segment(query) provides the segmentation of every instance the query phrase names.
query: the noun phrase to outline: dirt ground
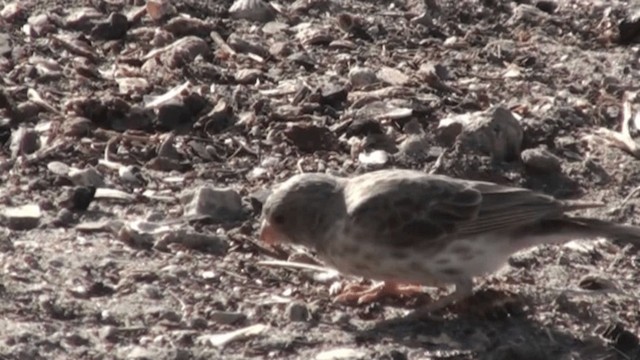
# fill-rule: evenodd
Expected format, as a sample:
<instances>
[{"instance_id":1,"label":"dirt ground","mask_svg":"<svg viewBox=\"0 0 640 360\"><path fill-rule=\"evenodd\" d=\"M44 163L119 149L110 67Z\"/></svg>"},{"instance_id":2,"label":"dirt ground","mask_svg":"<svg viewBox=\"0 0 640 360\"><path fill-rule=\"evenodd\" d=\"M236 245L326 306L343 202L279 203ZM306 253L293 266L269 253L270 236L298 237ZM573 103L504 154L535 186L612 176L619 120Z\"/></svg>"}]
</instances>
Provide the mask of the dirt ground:
<instances>
[{"instance_id":1,"label":"dirt ground","mask_svg":"<svg viewBox=\"0 0 640 360\"><path fill-rule=\"evenodd\" d=\"M479 281L475 296L425 321L403 321L404 314L446 293L447 289L426 289L424 295L365 305L333 303L330 289L343 281L363 281L296 264L313 262L311 256L291 247L267 248L256 239L260 207L269 186L299 171L328 171L348 175L383 167L408 168L527 187L565 198L605 202L607 206L585 215L639 225L634 189L640 184L640 159L606 141L601 128L620 130L626 98L635 110L639 71L638 45L620 42L618 24L635 10L627 1L438 1L429 21L410 21L422 11L420 1L276 1L271 23L230 18L231 1L177 0L160 9L134 1L32 0L0 5L0 290L0 359L640 359L640 254L637 248L614 241L602 240L536 248L513 256L509 268ZM497 105L513 112L522 129L522 142L503 157L490 157L477 143L465 144L442 128L441 120L463 114L492 114ZM218 216L192 216L182 195L202 185L232 189L231 204ZM541 167L520 153L532 149L545 150ZM141 220L170 227L161 235L145 230ZM72 173L94 169L93 177ZM157 98L177 88L168 101Z\"/></svg>"}]
</instances>

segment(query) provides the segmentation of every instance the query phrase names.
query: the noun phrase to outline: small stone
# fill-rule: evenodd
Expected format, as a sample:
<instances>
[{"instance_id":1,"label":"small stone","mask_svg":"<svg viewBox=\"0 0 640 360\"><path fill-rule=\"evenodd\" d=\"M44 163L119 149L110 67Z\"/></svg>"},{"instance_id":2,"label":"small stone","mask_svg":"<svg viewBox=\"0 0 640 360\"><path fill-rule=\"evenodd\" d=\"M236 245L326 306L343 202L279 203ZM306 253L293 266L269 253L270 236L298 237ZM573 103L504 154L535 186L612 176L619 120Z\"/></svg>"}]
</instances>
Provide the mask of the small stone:
<instances>
[{"instance_id":1,"label":"small stone","mask_svg":"<svg viewBox=\"0 0 640 360\"><path fill-rule=\"evenodd\" d=\"M581 288L587 290L598 291L619 292L620 290L618 286L612 281L602 276L591 274L585 276L579 280L578 285Z\"/></svg>"},{"instance_id":2,"label":"small stone","mask_svg":"<svg viewBox=\"0 0 640 360\"><path fill-rule=\"evenodd\" d=\"M146 11L150 18L154 20L159 20L175 11L174 7L170 4L172 3L168 0L148 0L146 3Z\"/></svg>"},{"instance_id":3,"label":"small stone","mask_svg":"<svg viewBox=\"0 0 640 360\"><path fill-rule=\"evenodd\" d=\"M556 156L544 148L536 148L532 149L526 149L521 154L521 158L525 166L529 169L536 172L552 174L561 172L562 167L561 164L561 160Z\"/></svg>"},{"instance_id":4,"label":"small stone","mask_svg":"<svg viewBox=\"0 0 640 360\"><path fill-rule=\"evenodd\" d=\"M0 253L5 253L12 252L16 249L15 248L13 241L10 239L9 234L9 229L6 228L1 231L0 232ZM3 291L4 287L3 285L0 285L0 291Z\"/></svg>"},{"instance_id":5,"label":"small stone","mask_svg":"<svg viewBox=\"0 0 640 360\"><path fill-rule=\"evenodd\" d=\"M357 89L365 87L373 84L378 82L378 78L373 70L369 68L356 66L351 69L348 74L349 80L353 87Z\"/></svg>"},{"instance_id":6,"label":"small stone","mask_svg":"<svg viewBox=\"0 0 640 360\"><path fill-rule=\"evenodd\" d=\"M297 322L307 322L310 318L310 313L308 308L306 304L299 302L292 302L287 306L286 310L287 316L290 321Z\"/></svg>"},{"instance_id":7,"label":"small stone","mask_svg":"<svg viewBox=\"0 0 640 360\"><path fill-rule=\"evenodd\" d=\"M536 7L542 11L552 15L555 11L558 5L556 2L552 1L543 0L541 1L537 1L535 4Z\"/></svg>"},{"instance_id":8,"label":"small stone","mask_svg":"<svg viewBox=\"0 0 640 360\"><path fill-rule=\"evenodd\" d=\"M88 119L83 117L74 117L67 120L62 123L63 132L65 136L68 136L78 138L84 137L89 135L96 126Z\"/></svg>"},{"instance_id":9,"label":"small stone","mask_svg":"<svg viewBox=\"0 0 640 360\"><path fill-rule=\"evenodd\" d=\"M95 25L91 31L91 36L96 39L103 40L117 40L121 39L126 36L127 32L129 28L129 23L127 18L125 15L118 13L112 13L105 21L101 21L95 24Z\"/></svg>"},{"instance_id":10,"label":"small stone","mask_svg":"<svg viewBox=\"0 0 640 360\"><path fill-rule=\"evenodd\" d=\"M41 219L42 214L39 205L31 204L19 207L9 208L5 209L2 214L7 219L7 227L13 230L29 230L37 227Z\"/></svg>"},{"instance_id":11,"label":"small stone","mask_svg":"<svg viewBox=\"0 0 640 360\"><path fill-rule=\"evenodd\" d=\"M258 56L263 57L267 57L268 53L267 49L260 43L255 41L251 41L245 36L240 35L236 33L232 33L227 39L227 44L234 50L239 53L251 53Z\"/></svg>"},{"instance_id":12,"label":"small stone","mask_svg":"<svg viewBox=\"0 0 640 360\"><path fill-rule=\"evenodd\" d=\"M436 133L437 140L443 145L448 147L452 146L455 142L457 138L462 132L471 114L463 114L459 115L456 115L446 118L441 119L438 126Z\"/></svg>"},{"instance_id":13,"label":"small stone","mask_svg":"<svg viewBox=\"0 0 640 360\"><path fill-rule=\"evenodd\" d=\"M275 19L276 13L269 3L259 0L236 0L229 9L229 14L234 18L266 23Z\"/></svg>"},{"instance_id":14,"label":"small stone","mask_svg":"<svg viewBox=\"0 0 640 360\"><path fill-rule=\"evenodd\" d=\"M71 225L74 221L74 217L73 213L69 210L65 208L66 209L61 209L51 223L55 226L63 227L67 227Z\"/></svg>"},{"instance_id":15,"label":"small stone","mask_svg":"<svg viewBox=\"0 0 640 360\"><path fill-rule=\"evenodd\" d=\"M176 101L164 104L158 108L156 123L157 129L164 131L170 131L181 128L185 126L190 126L194 120L190 109L181 102Z\"/></svg>"},{"instance_id":16,"label":"small stone","mask_svg":"<svg viewBox=\"0 0 640 360\"><path fill-rule=\"evenodd\" d=\"M433 161L438 159L445 151L442 147L435 146L431 146L427 151L426 156L426 160L429 161Z\"/></svg>"},{"instance_id":17,"label":"small stone","mask_svg":"<svg viewBox=\"0 0 640 360\"><path fill-rule=\"evenodd\" d=\"M206 41L196 36L187 36L178 39L169 46L171 50L161 55L162 62L171 68L178 68L184 65L192 63L199 55L206 58L209 57L212 51Z\"/></svg>"},{"instance_id":18,"label":"small stone","mask_svg":"<svg viewBox=\"0 0 640 360\"><path fill-rule=\"evenodd\" d=\"M141 168L135 165L127 165L119 168L118 173L120 179L123 183L133 187L139 187L145 185L146 181L142 175L142 171Z\"/></svg>"},{"instance_id":19,"label":"small stone","mask_svg":"<svg viewBox=\"0 0 640 360\"><path fill-rule=\"evenodd\" d=\"M107 323L115 323L117 322L116 318L113 313L112 313L108 310L102 310L99 315L100 322L101 321ZM57 267L61 267L63 265L61 265Z\"/></svg>"},{"instance_id":20,"label":"small stone","mask_svg":"<svg viewBox=\"0 0 640 360\"><path fill-rule=\"evenodd\" d=\"M114 79L118 85L119 92L122 94L138 94L145 93L150 87L149 83L146 78L138 77L122 77Z\"/></svg>"},{"instance_id":21,"label":"small stone","mask_svg":"<svg viewBox=\"0 0 640 360\"><path fill-rule=\"evenodd\" d=\"M220 324L229 325L236 324L242 322L244 322L247 318L246 314L235 312L216 311L210 314L210 320Z\"/></svg>"},{"instance_id":22,"label":"small stone","mask_svg":"<svg viewBox=\"0 0 640 360\"><path fill-rule=\"evenodd\" d=\"M235 79L238 83L243 84L248 84L248 85L256 83L257 80L263 77L263 72L258 69L239 69L235 74Z\"/></svg>"},{"instance_id":23,"label":"small stone","mask_svg":"<svg viewBox=\"0 0 640 360\"><path fill-rule=\"evenodd\" d=\"M33 37L41 37L48 34L56 31L56 26L52 22L48 14L39 14L30 16L28 20L27 19L28 26L23 29L27 32Z\"/></svg>"},{"instance_id":24,"label":"small stone","mask_svg":"<svg viewBox=\"0 0 640 360\"><path fill-rule=\"evenodd\" d=\"M291 27L286 23L277 21L273 21L265 24L262 28L262 33L272 35L276 34L281 33L285 31Z\"/></svg>"},{"instance_id":25,"label":"small stone","mask_svg":"<svg viewBox=\"0 0 640 360\"><path fill-rule=\"evenodd\" d=\"M349 125L345 133L346 137L361 136L366 136L372 134L377 134L381 135L385 134L379 121L369 118L361 118L353 120Z\"/></svg>"},{"instance_id":26,"label":"small stone","mask_svg":"<svg viewBox=\"0 0 640 360\"><path fill-rule=\"evenodd\" d=\"M430 62L422 63L418 70L418 74L425 76L434 76L442 81L454 79L452 75L445 65L437 63Z\"/></svg>"},{"instance_id":27,"label":"small stone","mask_svg":"<svg viewBox=\"0 0 640 360\"><path fill-rule=\"evenodd\" d=\"M70 167L65 164L61 162L55 161L48 163L47 166L48 170L55 174L59 176L67 176L70 170Z\"/></svg>"},{"instance_id":28,"label":"small stone","mask_svg":"<svg viewBox=\"0 0 640 360\"><path fill-rule=\"evenodd\" d=\"M619 354L627 354L637 348L640 342L640 341L633 331L625 329L623 324L619 323L612 323L599 331L602 337L610 342L609 346L613 347Z\"/></svg>"},{"instance_id":29,"label":"small stone","mask_svg":"<svg viewBox=\"0 0 640 360\"><path fill-rule=\"evenodd\" d=\"M324 150L334 150L337 146L337 139L334 133L327 127L307 124L293 124L284 131L284 135L302 152L312 152Z\"/></svg>"},{"instance_id":30,"label":"small stone","mask_svg":"<svg viewBox=\"0 0 640 360\"><path fill-rule=\"evenodd\" d=\"M164 292L157 286L149 284L145 284L140 287L141 292L142 292L150 299L158 300L164 298L164 297L162 293Z\"/></svg>"},{"instance_id":31,"label":"small stone","mask_svg":"<svg viewBox=\"0 0 640 360\"><path fill-rule=\"evenodd\" d=\"M540 264L535 252L531 251L523 251L514 254L508 259L508 263L510 267L516 268L520 268L527 269L531 268L535 265Z\"/></svg>"},{"instance_id":32,"label":"small stone","mask_svg":"<svg viewBox=\"0 0 640 360\"><path fill-rule=\"evenodd\" d=\"M272 44L269 49L269 53L274 56L277 57L286 57L290 55L293 51L290 42L280 41Z\"/></svg>"},{"instance_id":33,"label":"small stone","mask_svg":"<svg viewBox=\"0 0 640 360\"><path fill-rule=\"evenodd\" d=\"M179 322L183 319L182 318L177 312L170 310L166 310L161 313L160 316L161 319L166 320L172 322Z\"/></svg>"},{"instance_id":34,"label":"small stone","mask_svg":"<svg viewBox=\"0 0 640 360\"><path fill-rule=\"evenodd\" d=\"M455 136L456 142L460 144L464 149L474 153L478 153L491 156L493 161L511 161L519 158L524 134L523 127L510 110L502 107L497 107L491 113L481 112L459 115L441 120L439 126L441 141L450 140L450 137ZM454 134L459 131L459 135Z\"/></svg>"},{"instance_id":35,"label":"small stone","mask_svg":"<svg viewBox=\"0 0 640 360\"><path fill-rule=\"evenodd\" d=\"M237 191L227 188L214 188L206 185L193 190L186 191L181 197L181 201L184 205L185 211L185 216L205 216L210 218L215 221L233 220L237 220L243 217L243 210L240 196Z\"/></svg>"},{"instance_id":36,"label":"small stone","mask_svg":"<svg viewBox=\"0 0 640 360\"><path fill-rule=\"evenodd\" d=\"M144 312L146 317L156 319L174 319L178 318L178 322L180 316L171 310L161 305L153 306L152 305L144 307ZM169 320L172 321L174 320Z\"/></svg>"},{"instance_id":37,"label":"small stone","mask_svg":"<svg viewBox=\"0 0 640 360\"><path fill-rule=\"evenodd\" d=\"M189 321L189 326L194 329L203 329L207 327L208 326L208 322L205 318L201 317L195 317Z\"/></svg>"},{"instance_id":38,"label":"small stone","mask_svg":"<svg viewBox=\"0 0 640 360\"><path fill-rule=\"evenodd\" d=\"M337 314L333 314L331 322L335 324L349 324L351 320L351 317L346 313L335 313Z\"/></svg>"},{"instance_id":39,"label":"small stone","mask_svg":"<svg viewBox=\"0 0 640 360\"><path fill-rule=\"evenodd\" d=\"M0 11L0 17L9 22L16 20L24 16L27 12L27 6L24 2L20 1L16 1L12 2L6 3Z\"/></svg>"},{"instance_id":40,"label":"small stone","mask_svg":"<svg viewBox=\"0 0 640 360\"><path fill-rule=\"evenodd\" d=\"M267 57L268 55L267 49L263 47L260 43L252 41L248 41L246 37L233 33L227 39L227 44L234 50L240 53L251 53L263 57Z\"/></svg>"},{"instance_id":41,"label":"small stone","mask_svg":"<svg viewBox=\"0 0 640 360\"><path fill-rule=\"evenodd\" d=\"M370 152L361 152L358 156L358 161L362 164L366 166L381 166L386 164L389 160L389 155L386 151L382 150L374 150Z\"/></svg>"},{"instance_id":42,"label":"small stone","mask_svg":"<svg viewBox=\"0 0 640 360\"><path fill-rule=\"evenodd\" d=\"M120 227L118 231L118 239L130 246L136 248L150 249L153 247L156 240L157 233L156 232L162 225L154 222L140 221L138 220L129 222Z\"/></svg>"},{"instance_id":43,"label":"small stone","mask_svg":"<svg viewBox=\"0 0 640 360\"><path fill-rule=\"evenodd\" d=\"M398 152L398 148L395 143L394 139L390 136L386 134L370 134L366 136L362 145L362 148L367 151L378 150L383 150L390 154L394 154Z\"/></svg>"},{"instance_id":44,"label":"small stone","mask_svg":"<svg viewBox=\"0 0 640 360\"><path fill-rule=\"evenodd\" d=\"M71 9L70 13L64 18L64 26L69 29L81 31L88 30L93 26L95 22L103 18L103 14L99 12L99 11L92 7L81 7L79 8Z\"/></svg>"},{"instance_id":45,"label":"small stone","mask_svg":"<svg viewBox=\"0 0 640 360\"><path fill-rule=\"evenodd\" d=\"M506 24L509 26L517 26L521 24L539 25L549 18L550 16L548 13L544 12L539 8L535 6L528 4L518 4L513 10L513 14L511 18L507 20Z\"/></svg>"},{"instance_id":46,"label":"small stone","mask_svg":"<svg viewBox=\"0 0 640 360\"><path fill-rule=\"evenodd\" d=\"M377 72L376 76L381 81L390 85L405 86L409 82L410 78L399 70L393 68L387 67L383 67Z\"/></svg>"},{"instance_id":47,"label":"small stone","mask_svg":"<svg viewBox=\"0 0 640 360\"><path fill-rule=\"evenodd\" d=\"M630 10L627 16L619 23L618 28L619 31L618 42L622 44L628 44L633 42L637 42L640 34L640 9L636 9Z\"/></svg>"},{"instance_id":48,"label":"small stone","mask_svg":"<svg viewBox=\"0 0 640 360\"><path fill-rule=\"evenodd\" d=\"M249 200L252 207L255 213L258 214L262 211L263 204L265 203L268 197L271 193L271 190L266 188L261 188L249 194Z\"/></svg>"},{"instance_id":49,"label":"small stone","mask_svg":"<svg viewBox=\"0 0 640 360\"><path fill-rule=\"evenodd\" d=\"M63 207L72 211L85 211L93 200L95 196L96 191L96 187L79 186L72 189L66 198L62 199L60 203L62 207Z\"/></svg>"},{"instance_id":50,"label":"small stone","mask_svg":"<svg viewBox=\"0 0 640 360\"><path fill-rule=\"evenodd\" d=\"M70 179L75 185L99 188L105 186L105 182L103 176L94 167L88 167L84 169L71 169L68 175Z\"/></svg>"},{"instance_id":51,"label":"small stone","mask_svg":"<svg viewBox=\"0 0 640 360\"><path fill-rule=\"evenodd\" d=\"M20 121L24 123L31 122L35 122L40 113L44 112L44 108L40 104L33 101L28 100L21 103L16 106L14 117L18 118L23 120Z\"/></svg>"},{"instance_id":52,"label":"small stone","mask_svg":"<svg viewBox=\"0 0 640 360\"><path fill-rule=\"evenodd\" d=\"M321 89L321 96L319 102L324 105L327 105L332 107L337 108L341 107L343 103L347 100L348 92L347 88L345 86L337 84L328 84Z\"/></svg>"},{"instance_id":53,"label":"small stone","mask_svg":"<svg viewBox=\"0 0 640 360\"><path fill-rule=\"evenodd\" d=\"M220 100L211 111L207 114L201 119L199 121L204 123L208 133L216 134L221 132L225 130L234 124L234 113L233 108L228 102L224 100Z\"/></svg>"},{"instance_id":54,"label":"small stone","mask_svg":"<svg viewBox=\"0 0 640 360\"><path fill-rule=\"evenodd\" d=\"M398 147L398 153L413 159L425 159L428 152L429 146L429 142L427 138L423 135L410 135L406 137L406 138Z\"/></svg>"},{"instance_id":55,"label":"small stone","mask_svg":"<svg viewBox=\"0 0 640 360\"><path fill-rule=\"evenodd\" d=\"M159 356L159 352L148 349L142 346L135 346L129 351L127 353L126 359L135 360L144 360L157 359Z\"/></svg>"},{"instance_id":56,"label":"small stone","mask_svg":"<svg viewBox=\"0 0 640 360\"><path fill-rule=\"evenodd\" d=\"M10 148L12 158L15 158L20 155L26 155L31 154L38 150L40 146L40 141L38 133L35 130L24 127L18 127L20 128L12 133Z\"/></svg>"},{"instance_id":57,"label":"small stone","mask_svg":"<svg viewBox=\"0 0 640 360\"><path fill-rule=\"evenodd\" d=\"M115 342L117 339L118 331L116 327L112 326L103 326L99 331L99 336L101 339L106 340L111 342Z\"/></svg>"}]
</instances>

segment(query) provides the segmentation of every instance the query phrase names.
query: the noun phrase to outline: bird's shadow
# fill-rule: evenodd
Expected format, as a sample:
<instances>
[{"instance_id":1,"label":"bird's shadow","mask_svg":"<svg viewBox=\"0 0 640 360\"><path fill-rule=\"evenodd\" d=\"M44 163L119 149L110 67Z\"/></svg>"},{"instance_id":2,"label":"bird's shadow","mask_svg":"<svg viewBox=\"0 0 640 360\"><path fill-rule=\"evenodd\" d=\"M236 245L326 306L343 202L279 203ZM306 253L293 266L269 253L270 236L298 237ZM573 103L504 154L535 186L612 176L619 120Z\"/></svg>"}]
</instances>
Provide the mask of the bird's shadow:
<instances>
[{"instance_id":1,"label":"bird's shadow","mask_svg":"<svg viewBox=\"0 0 640 360\"><path fill-rule=\"evenodd\" d=\"M547 321L543 322L535 319L530 309L519 313L474 314L467 312L449 313L446 318L416 318L410 315L383 320L371 325L359 326L354 325L346 331L352 333L356 342L369 344L392 343L396 346L405 347L410 352L420 354L419 358L450 359L486 359L497 360L518 359L535 360L558 359L629 359L628 354L623 354L600 337L594 334L586 334L579 329L572 330L569 323L560 321L550 313Z\"/></svg>"}]
</instances>

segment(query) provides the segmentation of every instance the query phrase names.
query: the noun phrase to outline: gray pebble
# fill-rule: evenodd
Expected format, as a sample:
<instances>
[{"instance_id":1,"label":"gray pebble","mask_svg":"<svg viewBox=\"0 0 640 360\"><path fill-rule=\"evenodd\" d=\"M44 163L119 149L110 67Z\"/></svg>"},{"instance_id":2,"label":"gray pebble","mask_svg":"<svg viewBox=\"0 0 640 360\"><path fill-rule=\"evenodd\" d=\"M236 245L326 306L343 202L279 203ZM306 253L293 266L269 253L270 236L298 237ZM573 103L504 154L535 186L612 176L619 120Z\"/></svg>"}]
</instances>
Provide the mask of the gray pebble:
<instances>
[{"instance_id":1,"label":"gray pebble","mask_svg":"<svg viewBox=\"0 0 640 360\"><path fill-rule=\"evenodd\" d=\"M166 310L161 314L161 318L168 321L173 322L180 322L182 319L181 315L174 311L170 310Z\"/></svg>"},{"instance_id":2,"label":"gray pebble","mask_svg":"<svg viewBox=\"0 0 640 360\"><path fill-rule=\"evenodd\" d=\"M560 159L549 151L543 148L536 148L532 149L528 149L521 152L521 159L526 167L531 170L543 173L559 173L562 168Z\"/></svg>"},{"instance_id":3,"label":"gray pebble","mask_svg":"<svg viewBox=\"0 0 640 360\"><path fill-rule=\"evenodd\" d=\"M192 319L191 319L189 323L189 325L191 328L198 329L202 329L207 327L208 325L208 321L205 319L201 317L196 317Z\"/></svg>"},{"instance_id":4,"label":"gray pebble","mask_svg":"<svg viewBox=\"0 0 640 360\"><path fill-rule=\"evenodd\" d=\"M289 320L295 322L302 322L310 320L310 313L308 308L305 303L297 302L292 302L287 306L286 313Z\"/></svg>"},{"instance_id":5,"label":"gray pebble","mask_svg":"<svg viewBox=\"0 0 640 360\"><path fill-rule=\"evenodd\" d=\"M99 331L99 337L102 339L109 341L115 341L117 338L118 333L118 329L113 326L103 326Z\"/></svg>"},{"instance_id":6,"label":"gray pebble","mask_svg":"<svg viewBox=\"0 0 640 360\"><path fill-rule=\"evenodd\" d=\"M232 312L216 311L210 315L210 319L215 322L221 324L226 324L228 325L245 321L247 317L244 313Z\"/></svg>"}]
</instances>

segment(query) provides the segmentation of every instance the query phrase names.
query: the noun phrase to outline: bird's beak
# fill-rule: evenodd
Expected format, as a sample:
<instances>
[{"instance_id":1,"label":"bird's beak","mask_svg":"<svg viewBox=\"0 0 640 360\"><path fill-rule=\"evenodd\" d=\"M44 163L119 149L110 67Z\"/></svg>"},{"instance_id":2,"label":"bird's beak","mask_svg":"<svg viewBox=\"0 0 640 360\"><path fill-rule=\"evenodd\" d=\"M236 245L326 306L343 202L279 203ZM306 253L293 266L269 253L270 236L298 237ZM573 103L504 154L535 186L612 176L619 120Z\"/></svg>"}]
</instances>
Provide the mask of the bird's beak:
<instances>
[{"instance_id":1,"label":"bird's beak","mask_svg":"<svg viewBox=\"0 0 640 360\"><path fill-rule=\"evenodd\" d=\"M279 241L278 240L279 236L278 233L274 227L266 219L262 221L260 231L260 240L265 243L268 244L274 244Z\"/></svg>"}]
</instances>

